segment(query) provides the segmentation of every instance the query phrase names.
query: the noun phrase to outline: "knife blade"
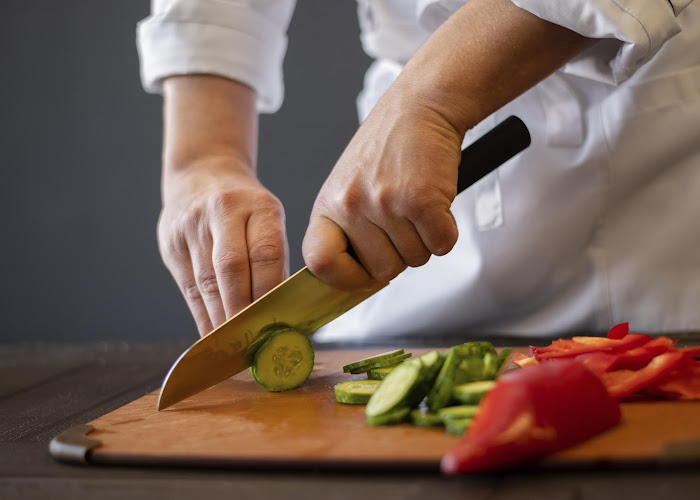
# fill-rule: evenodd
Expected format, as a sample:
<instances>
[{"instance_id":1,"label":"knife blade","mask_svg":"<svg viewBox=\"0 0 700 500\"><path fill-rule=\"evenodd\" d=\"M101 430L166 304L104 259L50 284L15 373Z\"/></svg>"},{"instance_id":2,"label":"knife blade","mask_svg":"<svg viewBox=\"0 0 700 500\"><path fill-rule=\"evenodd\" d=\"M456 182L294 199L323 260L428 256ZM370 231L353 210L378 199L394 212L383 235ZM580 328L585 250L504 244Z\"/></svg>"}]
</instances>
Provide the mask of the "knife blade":
<instances>
[{"instance_id":1,"label":"knife blade","mask_svg":"<svg viewBox=\"0 0 700 500\"><path fill-rule=\"evenodd\" d=\"M334 288L319 280L305 267L299 271L195 343L178 358L165 377L157 405L159 411L198 393L244 370L251 365L252 360L246 349L259 336L260 332L275 325L285 325L310 334L354 307L381 289L370 291L343 291ZM458 174L458 192L462 191L530 145L529 130L519 118L512 116L502 122L463 151Z\"/></svg>"}]
</instances>

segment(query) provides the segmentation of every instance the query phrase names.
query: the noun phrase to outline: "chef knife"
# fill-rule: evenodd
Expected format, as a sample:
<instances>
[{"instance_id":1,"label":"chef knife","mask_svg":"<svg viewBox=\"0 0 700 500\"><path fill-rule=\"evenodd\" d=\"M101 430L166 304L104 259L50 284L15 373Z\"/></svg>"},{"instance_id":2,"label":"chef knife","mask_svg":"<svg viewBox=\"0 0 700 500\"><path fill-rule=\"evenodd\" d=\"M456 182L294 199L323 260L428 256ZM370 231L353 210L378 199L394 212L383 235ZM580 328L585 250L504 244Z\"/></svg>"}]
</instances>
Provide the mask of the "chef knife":
<instances>
[{"instance_id":1,"label":"chef knife","mask_svg":"<svg viewBox=\"0 0 700 500\"><path fill-rule=\"evenodd\" d=\"M195 343L181 355L171 368L164 381L158 402L158 410L164 409L233 376L251 365L252 360L250 344L275 325L292 327L304 333L309 334L346 312L378 291L342 291L325 284L305 267L299 271ZM530 145L530 137L527 127L518 117L511 116L466 148L462 153L458 176L458 192L462 191Z\"/></svg>"}]
</instances>

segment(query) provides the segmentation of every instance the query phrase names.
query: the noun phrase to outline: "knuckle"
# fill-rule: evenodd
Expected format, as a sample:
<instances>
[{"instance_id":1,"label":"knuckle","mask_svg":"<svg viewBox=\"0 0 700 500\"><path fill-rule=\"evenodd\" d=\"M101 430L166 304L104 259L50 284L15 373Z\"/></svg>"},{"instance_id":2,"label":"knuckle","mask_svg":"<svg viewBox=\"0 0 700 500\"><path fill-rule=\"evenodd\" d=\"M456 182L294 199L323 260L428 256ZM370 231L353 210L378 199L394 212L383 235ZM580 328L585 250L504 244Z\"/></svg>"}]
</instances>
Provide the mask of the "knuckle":
<instances>
[{"instance_id":1,"label":"knuckle","mask_svg":"<svg viewBox=\"0 0 700 500\"><path fill-rule=\"evenodd\" d=\"M392 187L382 186L375 189L374 196L374 202L379 209L386 212L392 212L399 208L402 202L402 198L401 193L398 193L397 190Z\"/></svg>"},{"instance_id":2,"label":"knuckle","mask_svg":"<svg viewBox=\"0 0 700 500\"><path fill-rule=\"evenodd\" d=\"M216 276L213 272L203 272L198 275L197 279L197 283L199 291L202 296L217 296L219 293L219 288Z\"/></svg>"},{"instance_id":3,"label":"knuckle","mask_svg":"<svg viewBox=\"0 0 700 500\"><path fill-rule=\"evenodd\" d=\"M335 203L342 212L348 215L358 213L362 208L364 204L363 197L358 189L354 189L352 186L342 191L338 194L336 203Z\"/></svg>"},{"instance_id":4,"label":"knuckle","mask_svg":"<svg viewBox=\"0 0 700 500\"><path fill-rule=\"evenodd\" d=\"M183 283L182 287L182 291L185 298L188 303L194 303L201 300L201 294L197 283L193 282L186 282L188 283Z\"/></svg>"},{"instance_id":5,"label":"knuckle","mask_svg":"<svg viewBox=\"0 0 700 500\"><path fill-rule=\"evenodd\" d=\"M285 256L282 247L278 245L267 243L260 244L252 244L250 250L250 262L259 265L267 265L277 263L283 261Z\"/></svg>"},{"instance_id":6,"label":"knuckle","mask_svg":"<svg viewBox=\"0 0 700 500\"><path fill-rule=\"evenodd\" d=\"M401 211L404 216L410 220L419 220L426 217L434 207L435 201L427 190L422 190L419 188L410 188L404 194L401 205Z\"/></svg>"},{"instance_id":7,"label":"knuckle","mask_svg":"<svg viewBox=\"0 0 700 500\"><path fill-rule=\"evenodd\" d=\"M217 273L225 275L239 275L245 273L248 267L248 257L244 252L232 249L225 249L214 254L213 261L213 266Z\"/></svg>"},{"instance_id":8,"label":"knuckle","mask_svg":"<svg viewBox=\"0 0 700 500\"><path fill-rule=\"evenodd\" d=\"M207 201L207 210L218 216L225 216L231 214L237 207L239 203L239 197L236 192L228 191L217 191L210 196Z\"/></svg>"}]
</instances>

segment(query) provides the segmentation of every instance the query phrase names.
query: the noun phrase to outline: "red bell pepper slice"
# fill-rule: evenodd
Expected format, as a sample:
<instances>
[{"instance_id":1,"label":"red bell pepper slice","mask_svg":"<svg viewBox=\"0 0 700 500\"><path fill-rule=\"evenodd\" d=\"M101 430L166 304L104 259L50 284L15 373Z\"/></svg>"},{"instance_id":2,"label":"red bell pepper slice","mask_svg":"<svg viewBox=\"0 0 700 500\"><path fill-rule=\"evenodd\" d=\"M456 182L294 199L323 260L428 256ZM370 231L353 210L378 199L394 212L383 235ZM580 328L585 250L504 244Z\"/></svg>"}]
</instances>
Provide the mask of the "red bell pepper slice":
<instances>
[{"instance_id":1,"label":"red bell pepper slice","mask_svg":"<svg viewBox=\"0 0 700 500\"><path fill-rule=\"evenodd\" d=\"M618 399L628 396L657 382L667 375L676 368L684 356L681 352L673 351L661 354L653 358L644 368L637 370L623 369L600 374L601 379L607 388L610 394L613 398Z\"/></svg>"},{"instance_id":2,"label":"red bell pepper slice","mask_svg":"<svg viewBox=\"0 0 700 500\"><path fill-rule=\"evenodd\" d=\"M603 352L593 352L591 353L587 353L576 356L575 360L581 363L596 374L601 374L610 371L618 360L617 355Z\"/></svg>"},{"instance_id":3,"label":"red bell pepper slice","mask_svg":"<svg viewBox=\"0 0 700 500\"><path fill-rule=\"evenodd\" d=\"M557 360L525 369L508 372L499 378L497 384L483 399L473 423L465 438L443 457L441 464L442 471L447 474L468 473L489 471L536 459L582 442L619 422L620 418L619 405L610 396L598 377L578 362L571 360Z\"/></svg>"},{"instance_id":4,"label":"red bell pepper slice","mask_svg":"<svg viewBox=\"0 0 700 500\"><path fill-rule=\"evenodd\" d=\"M620 339L612 339L601 337L574 337L570 340L559 340L554 342L549 346L541 349L535 348L534 356L539 360L545 359L564 358L573 358L581 354L599 351L613 353L631 349L637 347L642 346L653 339L646 335L637 334L631 333Z\"/></svg>"},{"instance_id":5,"label":"red bell pepper slice","mask_svg":"<svg viewBox=\"0 0 700 500\"><path fill-rule=\"evenodd\" d=\"M522 353L516 352L511 356L511 362L521 367L524 367L538 364L538 361L533 357L528 356Z\"/></svg>"},{"instance_id":6,"label":"red bell pepper slice","mask_svg":"<svg viewBox=\"0 0 700 500\"><path fill-rule=\"evenodd\" d=\"M678 351L682 352L689 357L693 358L699 356L700 356L700 346L693 346L695 347L677 348Z\"/></svg>"},{"instance_id":7,"label":"red bell pepper slice","mask_svg":"<svg viewBox=\"0 0 700 500\"><path fill-rule=\"evenodd\" d=\"M608 335L608 339L620 339L626 336L629 332L629 323L628 322L624 323L621 323L614 326L609 330Z\"/></svg>"},{"instance_id":8,"label":"red bell pepper slice","mask_svg":"<svg viewBox=\"0 0 700 500\"><path fill-rule=\"evenodd\" d=\"M655 338L642 346L642 347L650 352L655 356L662 353L666 352L672 349L677 340L673 340L669 338L664 336L660 336Z\"/></svg>"},{"instance_id":9,"label":"red bell pepper slice","mask_svg":"<svg viewBox=\"0 0 700 500\"><path fill-rule=\"evenodd\" d=\"M688 357L684 357L676 369L666 376L647 387L644 391L649 394L669 397L674 399L695 400L700 400L700 362Z\"/></svg>"}]
</instances>

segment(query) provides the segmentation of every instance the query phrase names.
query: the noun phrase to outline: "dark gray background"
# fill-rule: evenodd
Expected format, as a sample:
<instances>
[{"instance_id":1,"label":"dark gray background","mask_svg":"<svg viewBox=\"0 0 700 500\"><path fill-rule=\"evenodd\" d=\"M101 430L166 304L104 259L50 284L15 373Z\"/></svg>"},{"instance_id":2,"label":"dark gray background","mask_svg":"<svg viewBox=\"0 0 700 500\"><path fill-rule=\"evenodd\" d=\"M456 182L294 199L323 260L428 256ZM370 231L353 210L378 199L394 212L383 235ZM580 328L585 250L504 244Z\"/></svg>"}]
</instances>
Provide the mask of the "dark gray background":
<instances>
[{"instance_id":1,"label":"dark gray background","mask_svg":"<svg viewBox=\"0 0 700 500\"><path fill-rule=\"evenodd\" d=\"M183 299L159 258L154 231L160 206L161 97L145 94L140 87L134 25L149 13L149 1L27 1L7 5L0 17L0 87L3 104L0 114L0 152L3 162L0 186L2 241L0 255L3 270L0 297L0 341L196 338L196 330ZM355 1L299 0L289 31L289 47L285 63L286 100L280 112L261 117L259 173L264 183L281 199L286 208L292 272L302 266L301 241L315 194L357 126L355 99L370 60L360 49Z\"/></svg>"}]
</instances>

